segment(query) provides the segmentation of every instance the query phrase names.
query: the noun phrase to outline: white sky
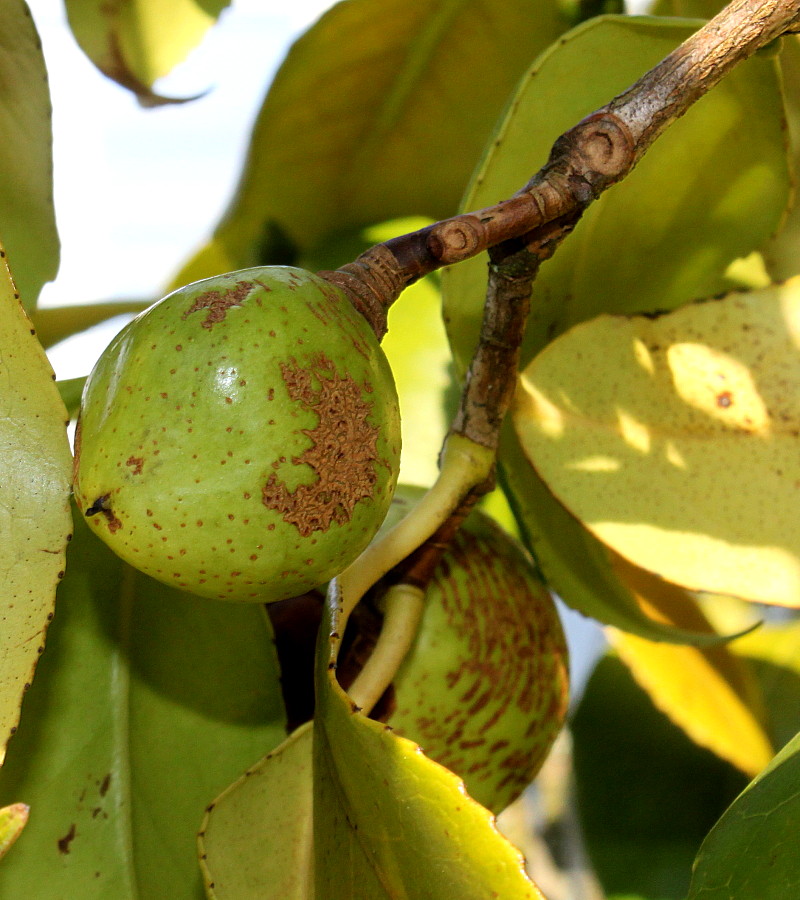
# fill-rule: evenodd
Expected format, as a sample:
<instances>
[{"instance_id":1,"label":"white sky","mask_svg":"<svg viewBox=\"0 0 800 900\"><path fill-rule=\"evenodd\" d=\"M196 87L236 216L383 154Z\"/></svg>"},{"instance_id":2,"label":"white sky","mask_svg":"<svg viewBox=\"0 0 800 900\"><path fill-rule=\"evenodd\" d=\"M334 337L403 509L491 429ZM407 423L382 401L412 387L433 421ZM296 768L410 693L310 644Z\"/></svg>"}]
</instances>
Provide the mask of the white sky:
<instances>
[{"instance_id":1,"label":"white sky","mask_svg":"<svg viewBox=\"0 0 800 900\"><path fill-rule=\"evenodd\" d=\"M132 95L101 75L79 50L67 25L63 0L28 0L44 45L53 103L55 206L62 245L61 269L55 282L45 286L40 301L45 306L121 298L155 298L175 270L209 234L234 190L251 126L269 82L293 39L332 3L328 0L294 0L290 5L263 0L235 0L187 62L157 85L158 91L169 96L188 96L212 88L206 96L195 102L143 110ZM59 378L87 374L97 353L121 324L117 322L99 334L56 349L51 357Z\"/></svg>"}]
</instances>

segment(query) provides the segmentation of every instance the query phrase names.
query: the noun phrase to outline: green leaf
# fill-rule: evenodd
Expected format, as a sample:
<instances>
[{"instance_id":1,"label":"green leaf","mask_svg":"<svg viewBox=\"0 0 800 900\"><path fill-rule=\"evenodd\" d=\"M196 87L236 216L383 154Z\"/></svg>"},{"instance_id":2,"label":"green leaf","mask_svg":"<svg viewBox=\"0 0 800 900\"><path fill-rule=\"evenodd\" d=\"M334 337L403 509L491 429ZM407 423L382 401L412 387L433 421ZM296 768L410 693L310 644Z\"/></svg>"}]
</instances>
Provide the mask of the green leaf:
<instances>
[{"instance_id":1,"label":"green leaf","mask_svg":"<svg viewBox=\"0 0 800 900\"><path fill-rule=\"evenodd\" d=\"M249 154L237 195L208 245L184 267L176 282L191 280L248 265L292 262L282 256L296 246L304 252L333 235L392 218L419 214L436 220L454 214L466 184L508 96L532 58L568 27L556 4L545 0L383 0L351 0L336 5L294 44L266 96L251 139Z\"/></svg>"},{"instance_id":2,"label":"green leaf","mask_svg":"<svg viewBox=\"0 0 800 900\"><path fill-rule=\"evenodd\" d=\"M120 0L110 3L99 0L65 0L68 19L76 40L86 54L101 72L135 94L143 106L153 106L176 101L155 94L151 89L154 82L183 60L200 41L230 0Z\"/></svg>"},{"instance_id":3,"label":"green leaf","mask_svg":"<svg viewBox=\"0 0 800 900\"><path fill-rule=\"evenodd\" d=\"M83 389L86 381L86 376L69 379L61 380L56 383L62 400L65 406L70 419L75 419L79 411Z\"/></svg>"},{"instance_id":4,"label":"green leaf","mask_svg":"<svg viewBox=\"0 0 800 900\"><path fill-rule=\"evenodd\" d=\"M688 900L752 900L783 900L796 895L800 886L800 862L795 839L800 823L800 794L797 787L800 776L800 735L797 735L747 787L724 814L705 840L696 859Z\"/></svg>"},{"instance_id":5,"label":"green leaf","mask_svg":"<svg viewBox=\"0 0 800 900\"><path fill-rule=\"evenodd\" d=\"M72 462L66 430L67 414L54 383L54 376L15 291L3 250L0 246L0 384L2 388L2 414L0 418L0 441L4 476L0 485L0 569L3 573L3 589L0 604L0 758L1 764L8 738L16 729L23 692L29 687L43 645L45 632L52 616L57 584L64 571L66 548L71 529L69 497Z\"/></svg>"},{"instance_id":6,"label":"green leaf","mask_svg":"<svg viewBox=\"0 0 800 900\"><path fill-rule=\"evenodd\" d=\"M338 651L338 593L330 591L320 634L331 635L331 643L321 640L317 663L317 712L314 728L314 819L316 895L331 900L381 900L400 896L413 900L452 897L474 900L495 896L510 900L543 897L526 876L521 855L497 833L492 815L466 795L458 777L425 757L417 745L394 734L390 728L361 715L338 684L332 666Z\"/></svg>"},{"instance_id":7,"label":"green leaf","mask_svg":"<svg viewBox=\"0 0 800 900\"><path fill-rule=\"evenodd\" d=\"M609 551L556 500L529 464L509 425L503 432L501 448L502 479L526 542L537 561L549 585L566 603L586 615L635 635L651 640L707 646L719 643L720 637L681 629L653 617L646 607L657 598L664 598L675 604L691 599L689 593L631 565Z\"/></svg>"},{"instance_id":8,"label":"green leaf","mask_svg":"<svg viewBox=\"0 0 800 900\"><path fill-rule=\"evenodd\" d=\"M577 326L545 348L525 370L515 400L514 423L526 453L552 492L598 539L638 566L688 588L795 607L800 606L800 508L795 497L800 478L800 398L795 387L800 383L800 278L780 286L690 305L661 316L603 316Z\"/></svg>"},{"instance_id":9,"label":"green leaf","mask_svg":"<svg viewBox=\"0 0 800 900\"><path fill-rule=\"evenodd\" d=\"M741 638L731 645L732 651L743 656L756 674L768 713L768 723L773 743L778 748L782 747L792 739L800 727L800 622L791 621L783 624L768 624Z\"/></svg>"},{"instance_id":10,"label":"green leaf","mask_svg":"<svg viewBox=\"0 0 800 900\"><path fill-rule=\"evenodd\" d=\"M53 203L51 107L46 70L40 41L26 3L22 0L8 0L3 6L0 34L0 198L0 238L9 256L17 286L26 310L34 307L43 284L55 277L58 268L60 247L56 227Z\"/></svg>"},{"instance_id":11,"label":"green leaf","mask_svg":"<svg viewBox=\"0 0 800 900\"><path fill-rule=\"evenodd\" d=\"M689 884L692 861L704 836L747 781L741 773L692 741L655 708L619 660L608 656L599 663L588 684L572 723L577 808L591 863L607 895L638 895L654 900L683 900ZM747 900L762 900L757 892Z\"/></svg>"},{"instance_id":12,"label":"green leaf","mask_svg":"<svg viewBox=\"0 0 800 900\"><path fill-rule=\"evenodd\" d=\"M26 697L20 729L10 745L6 766L0 773L0 803L11 797L31 805L31 818L23 838L0 866L0 895L26 897L112 897L116 899L168 897L173 900L199 900L203 895L194 841L207 803L284 736L284 716L270 629L262 606L229 604L201 599L166 588L124 565L79 521L47 646L36 680Z\"/></svg>"},{"instance_id":13,"label":"green leaf","mask_svg":"<svg viewBox=\"0 0 800 900\"><path fill-rule=\"evenodd\" d=\"M312 839L313 823L312 804L313 796L311 722L300 728L220 795L209 808L200 833L199 847L208 896L214 900L313 900Z\"/></svg>"},{"instance_id":14,"label":"green leaf","mask_svg":"<svg viewBox=\"0 0 800 900\"><path fill-rule=\"evenodd\" d=\"M65 339L106 321L116 316L139 313L150 305L150 301L115 301L110 303L78 304L59 307L40 308L32 312L31 316L38 338L44 347L48 348Z\"/></svg>"},{"instance_id":15,"label":"green leaf","mask_svg":"<svg viewBox=\"0 0 800 900\"><path fill-rule=\"evenodd\" d=\"M779 223L789 199L790 179L785 142L783 108L775 59L754 58L741 65L661 136L630 175L595 202L534 283L532 315L523 350L523 366L553 337L574 324L604 312L634 312L673 308L697 297L713 295L733 286L725 274L729 264L759 248ZM545 161L555 137L639 78L692 32L698 23L666 19L612 17L595 18L574 30L539 59L522 83L496 139L473 180L462 208L478 210L516 192ZM485 260L483 256L447 269L442 278L448 331L459 367L464 371L477 338L485 291Z\"/></svg>"},{"instance_id":16,"label":"green leaf","mask_svg":"<svg viewBox=\"0 0 800 900\"><path fill-rule=\"evenodd\" d=\"M800 172L800 36L788 35L780 40L780 64L783 77L782 82L788 127L788 135L795 172ZM774 280L783 280L800 273L800 200L796 193L786 219L777 234L767 242L763 249L763 254L768 271Z\"/></svg>"}]
</instances>

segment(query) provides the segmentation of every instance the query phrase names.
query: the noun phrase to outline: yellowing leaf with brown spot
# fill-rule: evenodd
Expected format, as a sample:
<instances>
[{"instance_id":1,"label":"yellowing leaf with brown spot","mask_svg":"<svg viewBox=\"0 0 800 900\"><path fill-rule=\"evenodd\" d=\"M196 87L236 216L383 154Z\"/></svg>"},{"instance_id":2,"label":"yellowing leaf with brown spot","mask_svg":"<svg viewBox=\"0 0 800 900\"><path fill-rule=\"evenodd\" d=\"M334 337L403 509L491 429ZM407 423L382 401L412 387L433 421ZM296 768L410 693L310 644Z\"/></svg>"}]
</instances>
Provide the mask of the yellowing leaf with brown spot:
<instances>
[{"instance_id":1,"label":"yellowing leaf with brown spot","mask_svg":"<svg viewBox=\"0 0 800 900\"><path fill-rule=\"evenodd\" d=\"M527 456L557 499L605 544L636 565L684 587L794 607L800 607L800 278L780 286L693 304L660 316L602 316L575 327L542 350L522 374L513 409L514 424Z\"/></svg>"},{"instance_id":2,"label":"yellowing leaf with brown spot","mask_svg":"<svg viewBox=\"0 0 800 900\"><path fill-rule=\"evenodd\" d=\"M611 643L638 683L650 696L654 704L692 739L751 776L762 770L772 758L773 749L766 732L763 702L757 682L748 664L727 646L695 647L653 642L609 627L607 634ZM713 629L695 600L686 593L677 603L675 587L654 577L634 568L617 556L612 563L620 572L635 571L627 580L638 585L647 595L639 594L639 601L651 617L677 627L695 631L713 633Z\"/></svg>"},{"instance_id":3,"label":"yellowing leaf with brown spot","mask_svg":"<svg viewBox=\"0 0 800 900\"><path fill-rule=\"evenodd\" d=\"M0 570L3 575L0 585L0 764L4 758L6 742L17 726L23 693L32 679L35 666L43 647L45 630L53 611L56 587L65 565L65 551L71 527L69 504L71 457L66 432L67 414L55 384L53 373L18 298L3 252L0 247L0 455L4 472L0 484Z\"/></svg>"}]
</instances>

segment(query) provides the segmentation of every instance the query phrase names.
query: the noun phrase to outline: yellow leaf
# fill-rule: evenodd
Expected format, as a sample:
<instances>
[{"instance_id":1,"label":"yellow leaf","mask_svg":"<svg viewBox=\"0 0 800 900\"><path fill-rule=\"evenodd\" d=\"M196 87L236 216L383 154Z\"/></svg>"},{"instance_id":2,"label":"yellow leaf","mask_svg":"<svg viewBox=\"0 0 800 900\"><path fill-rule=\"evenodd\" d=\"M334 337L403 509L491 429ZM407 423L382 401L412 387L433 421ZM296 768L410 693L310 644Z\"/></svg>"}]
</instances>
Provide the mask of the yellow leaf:
<instances>
[{"instance_id":1,"label":"yellow leaf","mask_svg":"<svg viewBox=\"0 0 800 900\"><path fill-rule=\"evenodd\" d=\"M35 666L43 647L45 631L53 613L56 586L64 570L66 545L72 528L69 507L71 458L66 431L67 414L54 382L54 376L40 345L33 335L31 324L21 306L3 252L0 247L0 448L3 464L3 477L0 483L0 570L3 574L0 596L0 764L4 758L7 739L16 729L23 694L32 679Z\"/></svg>"},{"instance_id":2,"label":"yellow leaf","mask_svg":"<svg viewBox=\"0 0 800 900\"><path fill-rule=\"evenodd\" d=\"M603 316L576 326L544 349L524 371L515 401L514 424L528 458L559 501L605 544L640 567L687 588L795 607L800 603L800 278L779 286L689 305L663 316Z\"/></svg>"},{"instance_id":3,"label":"yellow leaf","mask_svg":"<svg viewBox=\"0 0 800 900\"><path fill-rule=\"evenodd\" d=\"M704 648L657 643L609 627L607 632L610 642L642 688L649 694L654 704L692 739L751 776L762 770L772 758L773 750L765 729L765 714L758 684L748 664L725 645ZM695 600L687 593L677 594L674 587L641 570L637 570L620 557L613 557L612 564L635 589L640 603L652 618L686 629L712 633L713 629Z\"/></svg>"}]
</instances>

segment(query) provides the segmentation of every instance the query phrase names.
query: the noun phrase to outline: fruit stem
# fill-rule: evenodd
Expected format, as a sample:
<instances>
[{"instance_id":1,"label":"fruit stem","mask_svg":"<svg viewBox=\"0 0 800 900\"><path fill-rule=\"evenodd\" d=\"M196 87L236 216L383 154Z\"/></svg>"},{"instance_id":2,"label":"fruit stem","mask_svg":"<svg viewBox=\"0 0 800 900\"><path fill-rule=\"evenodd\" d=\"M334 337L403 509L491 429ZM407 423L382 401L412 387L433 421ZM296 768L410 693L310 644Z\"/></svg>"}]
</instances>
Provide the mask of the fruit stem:
<instances>
[{"instance_id":1,"label":"fruit stem","mask_svg":"<svg viewBox=\"0 0 800 900\"><path fill-rule=\"evenodd\" d=\"M372 544L337 578L343 599L342 614L345 622L351 611L368 589L421 545L447 520L473 488L484 483L493 471L495 452L459 434L451 434L446 439L442 453L440 473L435 483L408 515L383 537Z\"/></svg>"},{"instance_id":2,"label":"fruit stem","mask_svg":"<svg viewBox=\"0 0 800 900\"><path fill-rule=\"evenodd\" d=\"M398 669L415 639L425 606L425 590L415 585L402 583L390 586L383 598L384 618L381 632L370 656L361 671L348 690L348 694L364 715L368 715L392 682Z\"/></svg>"}]
</instances>

